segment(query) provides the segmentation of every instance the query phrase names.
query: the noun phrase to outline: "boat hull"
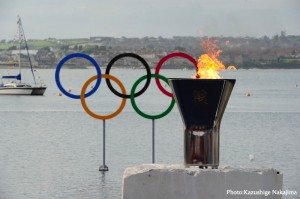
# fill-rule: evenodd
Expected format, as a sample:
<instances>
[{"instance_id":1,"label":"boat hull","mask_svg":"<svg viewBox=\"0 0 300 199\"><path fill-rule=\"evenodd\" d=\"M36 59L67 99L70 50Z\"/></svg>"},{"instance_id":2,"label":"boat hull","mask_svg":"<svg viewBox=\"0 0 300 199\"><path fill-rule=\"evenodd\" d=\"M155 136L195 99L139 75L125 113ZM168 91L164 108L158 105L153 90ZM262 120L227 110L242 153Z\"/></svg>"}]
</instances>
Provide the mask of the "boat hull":
<instances>
[{"instance_id":1,"label":"boat hull","mask_svg":"<svg viewBox=\"0 0 300 199\"><path fill-rule=\"evenodd\" d=\"M46 89L46 87L34 87L32 91L31 95L43 95Z\"/></svg>"},{"instance_id":2,"label":"boat hull","mask_svg":"<svg viewBox=\"0 0 300 199\"><path fill-rule=\"evenodd\" d=\"M43 95L46 89L46 87L36 87L20 88L16 87L6 88L5 87L3 88L0 87L0 95Z\"/></svg>"}]
</instances>

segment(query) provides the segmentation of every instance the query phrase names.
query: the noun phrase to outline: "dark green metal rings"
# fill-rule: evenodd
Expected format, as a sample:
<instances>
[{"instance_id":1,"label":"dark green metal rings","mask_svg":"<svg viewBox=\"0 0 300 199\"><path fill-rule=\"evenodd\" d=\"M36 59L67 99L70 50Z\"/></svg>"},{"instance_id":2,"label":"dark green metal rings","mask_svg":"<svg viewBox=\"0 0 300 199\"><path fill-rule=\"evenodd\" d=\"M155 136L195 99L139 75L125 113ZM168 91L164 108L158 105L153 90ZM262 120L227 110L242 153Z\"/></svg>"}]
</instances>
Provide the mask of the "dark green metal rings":
<instances>
[{"instance_id":1,"label":"dark green metal rings","mask_svg":"<svg viewBox=\"0 0 300 199\"><path fill-rule=\"evenodd\" d=\"M140 83L144 80L147 79L147 75L144 75L135 82L132 88L130 93L130 97L131 103L135 111L141 116L148 119L159 119L167 115L173 108L175 104L175 101L173 97L169 106L163 113L156 115L149 115L141 111L137 106L135 100L134 94L137 87L139 83ZM165 77L161 75L157 74L151 74L151 78L157 78L162 80L167 84L169 85L168 79Z\"/></svg>"}]
</instances>

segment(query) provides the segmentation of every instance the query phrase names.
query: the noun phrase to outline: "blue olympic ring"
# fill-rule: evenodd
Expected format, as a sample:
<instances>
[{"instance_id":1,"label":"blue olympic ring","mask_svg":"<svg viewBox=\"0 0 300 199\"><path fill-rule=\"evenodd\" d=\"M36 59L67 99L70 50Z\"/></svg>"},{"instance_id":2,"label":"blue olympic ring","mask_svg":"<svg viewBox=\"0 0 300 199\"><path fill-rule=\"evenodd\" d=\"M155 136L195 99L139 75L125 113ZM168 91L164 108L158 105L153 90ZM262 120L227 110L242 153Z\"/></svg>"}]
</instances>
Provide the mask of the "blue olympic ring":
<instances>
[{"instance_id":1,"label":"blue olympic ring","mask_svg":"<svg viewBox=\"0 0 300 199\"><path fill-rule=\"evenodd\" d=\"M62 86L60 80L60 75L59 77L60 71L65 62L73 58L84 58L91 62L94 66L97 72L97 77L98 77L95 85L93 89L86 94L85 93L85 97L88 97L95 93L98 88L99 88L101 81L101 74L102 76L101 70L99 66L95 60L91 57L85 54L81 53L75 53L68 55L61 60L58 64L55 73L55 77L56 83L60 91L66 95L67 96L74 99L80 99L80 95L78 95L72 94L66 91Z\"/></svg>"}]
</instances>

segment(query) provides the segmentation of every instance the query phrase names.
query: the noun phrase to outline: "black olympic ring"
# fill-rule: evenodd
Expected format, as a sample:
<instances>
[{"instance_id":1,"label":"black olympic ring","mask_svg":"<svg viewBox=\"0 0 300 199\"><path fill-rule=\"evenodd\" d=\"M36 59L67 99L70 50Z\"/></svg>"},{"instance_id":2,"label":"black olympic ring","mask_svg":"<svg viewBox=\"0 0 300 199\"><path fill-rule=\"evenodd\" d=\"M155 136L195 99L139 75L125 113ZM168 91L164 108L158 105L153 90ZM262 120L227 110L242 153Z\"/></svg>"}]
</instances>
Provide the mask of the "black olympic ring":
<instances>
[{"instance_id":1,"label":"black olympic ring","mask_svg":"<svg viewBox=\"0 0 300 199\"><path fill-rule=\"evenodd\" d=\"M144 93L149 86L150 85L151 77L151 71L149 66L147 62L140 56L136 54L132 53L124 53L118 55L111 60L107 66L105 73L109 75L110 70L114 63L118 60L124 57L130 57L138 59L144 66L146 70L147 74L147 79L145 84L143 88L138 92L134 94L134 97L137 97ZM116 95L122 98L130 98L130 95L122 94L115 90L111 84L110 79L107 78L106 81L107 85L112 92Z\"/></svg>"}]
</instances>

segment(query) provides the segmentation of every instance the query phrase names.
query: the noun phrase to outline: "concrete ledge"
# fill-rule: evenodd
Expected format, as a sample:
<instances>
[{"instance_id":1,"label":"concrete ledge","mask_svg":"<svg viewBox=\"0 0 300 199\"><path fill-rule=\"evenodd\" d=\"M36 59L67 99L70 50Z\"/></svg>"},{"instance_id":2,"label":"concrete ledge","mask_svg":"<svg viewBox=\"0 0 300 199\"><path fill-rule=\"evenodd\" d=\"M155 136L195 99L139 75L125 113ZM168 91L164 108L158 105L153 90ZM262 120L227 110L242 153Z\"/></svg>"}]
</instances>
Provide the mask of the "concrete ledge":
<instances>
[{"instance_id":1,"label":"concrete ledge","mask_svg":"<svg viewBox=\"0 0 300 199\"><path fill-rule=\"evenodd\" d=\"M233 199L237 198L262 199L281 199L282 195L278 194L276 191L282 190L282 180L283 176L273 169L269 168L240 168L227 166L219 167L219 169L200 169L197 167L193 167L187 168L183 165L167 165L149 164L128 168L125 170L123 178L123 199L207 199Z\"/></svg>"}]
</instances>

